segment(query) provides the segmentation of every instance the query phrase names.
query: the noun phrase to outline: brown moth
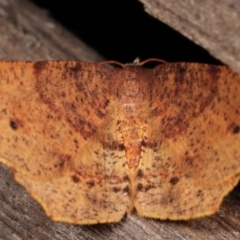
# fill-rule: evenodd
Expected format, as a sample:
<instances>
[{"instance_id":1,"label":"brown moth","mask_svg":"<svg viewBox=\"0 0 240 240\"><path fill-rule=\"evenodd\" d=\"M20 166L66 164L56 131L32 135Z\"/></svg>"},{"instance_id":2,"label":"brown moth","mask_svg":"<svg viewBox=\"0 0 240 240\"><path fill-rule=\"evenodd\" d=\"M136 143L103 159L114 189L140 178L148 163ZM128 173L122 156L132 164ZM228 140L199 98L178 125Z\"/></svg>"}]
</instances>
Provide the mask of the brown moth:
<instances>
[{"instance_id":1,"label":"brown moth","mask_svg":"<svg viewBox=\"0 0 240 240\"><path fill-rule=\"evenodd\" d=\"M107 66L108 62L96 64L92 63L72 61L13 62L0 61L0 161L14 169L14 176L43 207L48 215L54 220L80 224L90 224L120 221L126 213L130 213L135 208L139 215L152 218L178 220L195 218L212 214L218 209L224 196L238 183L240 171L240 75L226 67L194 63L168 63L160 64L150 69L141 66L146 62L122 65L118 68L112 69Z\"/></svg>"}]
</instances>

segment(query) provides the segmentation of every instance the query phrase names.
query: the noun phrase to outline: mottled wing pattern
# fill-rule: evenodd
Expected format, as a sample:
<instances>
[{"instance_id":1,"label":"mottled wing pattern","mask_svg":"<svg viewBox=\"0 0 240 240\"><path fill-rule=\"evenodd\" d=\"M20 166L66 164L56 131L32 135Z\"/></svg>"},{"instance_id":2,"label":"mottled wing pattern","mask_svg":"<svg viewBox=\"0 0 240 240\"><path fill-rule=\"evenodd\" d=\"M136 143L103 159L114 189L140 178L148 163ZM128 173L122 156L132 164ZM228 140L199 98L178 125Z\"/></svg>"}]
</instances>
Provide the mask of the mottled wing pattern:
<instances>
[{"instance_id":1,"label":"mottled wing pattern","mask_svg":"<svg viewBox=\"0 0 240 240\"><path fill-rule=\"evenodd\" d=\"M15 179L24 186L42 205L51 219L81 224L88 224L119 221L126 212L131 212L133 205L141 216L165 219L187 219L212 214L217 210L223 198L238 182L240 170L240 153L239 149L240 131L240 76L225 67L185 63L165 64L147 70L133 64L120 69L110 70L102 64L95 64L71 61L48 61L44 62L0 62L0 161L14 169Z\"/></svg>"},{"instance_id":2,"label":"mottled wing pattern","mask_svg":"<svg viewBox=\"0 0 240 240\"><path fill-rule=\"evenodd\" d=\"M238 182L240 169L240 152L239 148L240 136L240 79L239 75L225 67L188 63L158 65L154 70L154 76L151 84L152 88L151 100L149 105L150 111L148 120L147 141L142 148L141 161L135 174L134 189L136 189L135 207L140 215L163 219L187 219L212 214L217 210L223 198Z\"/></svg>"},{"instance_id":3,"label":"mottled wing pattern","mask_svg":"<svg viewBox=\"0 0 240 240\"><path fill-rule=\"evenodd\" d=\"M82 224L104 222L119 221L129 209L127 169L123 166L126 160L121 141L121 137L117 130L116 121L113 121L116 107L109 95L108 82L108 68L100 65L70 61L51 61L47 62L1 62L0 67L0 160L15 170L15 178L42 204L46 211L53 219Z\"/></svg>"}]
</instances>

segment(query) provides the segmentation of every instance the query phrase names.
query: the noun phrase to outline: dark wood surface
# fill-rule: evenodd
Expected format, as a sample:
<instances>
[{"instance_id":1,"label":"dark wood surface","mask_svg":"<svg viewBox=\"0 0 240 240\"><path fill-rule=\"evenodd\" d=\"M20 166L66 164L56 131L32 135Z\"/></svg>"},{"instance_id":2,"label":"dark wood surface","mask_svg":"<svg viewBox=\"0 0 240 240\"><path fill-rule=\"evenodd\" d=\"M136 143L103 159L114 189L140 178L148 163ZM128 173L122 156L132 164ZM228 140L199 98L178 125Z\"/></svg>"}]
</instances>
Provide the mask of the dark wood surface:
<instances>
[{"instance_id":1,"label":"dark wood surface","mask_svg":"<svg viewBox=\"0 0 240 240\"><path fill-rule=\"evenodd\" d=\"M145 10L151 15L164 22L207 50L215 57L239 72L240 72L240 36L239 38L240 30L240 1L236 0L185 0L181 1L169 0L140 0L145 6Z\"/></svg>"},{"instance_id":2,"label":"dark wood surface","mask_svg":"<svg viewBox=\"0 0 240 240\"><path fill-rule=\"evenodd\" d=\"M34 239L50 240L55 239L136 239L207 239L211 240L216 239L240 239L240 190L239 186L230 194L226 197L219 211L214 216L188 221L160 221L138 217L135 213L124 218L120 223L89 226L82 226L64 223L55 222L48 218L41 207L26 191L26 190L13 179L11 170L2 164L0 164L0 238L5 240ZM96 62L102 59L96 52L77 39L48 17L46 12L35 7L26 0L0 0L0 59L25 60L64 59L76 59Z\"/></svg>"}]
</instances>

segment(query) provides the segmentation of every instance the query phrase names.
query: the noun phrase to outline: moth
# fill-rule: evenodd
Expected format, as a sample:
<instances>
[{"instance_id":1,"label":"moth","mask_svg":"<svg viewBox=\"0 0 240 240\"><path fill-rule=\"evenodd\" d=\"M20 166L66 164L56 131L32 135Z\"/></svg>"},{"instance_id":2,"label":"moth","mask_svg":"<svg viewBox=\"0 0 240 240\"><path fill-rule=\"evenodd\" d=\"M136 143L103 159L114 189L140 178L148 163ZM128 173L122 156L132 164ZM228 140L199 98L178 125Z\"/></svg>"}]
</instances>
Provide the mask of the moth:
<instances>
[{"instance_id":1,"label":"moth","mask_svg":"<svg viewBox=\"0 0 240 240\"><path fill-rule=\"evenodd\" d=\"M114 62L93 63L73 61L42 61L38 62L10 61L0 61L0 161L10 167L14 173L14 177L43 207L46 212L53 220L79 224L90 224L114 222L120 221L126 213L130 214L134 208L140 216L160 219L183 220L210 215L216 212L225 196L239 181L240 163L240 75L226 67L195 63L160 63L151 68L144 67L151 59L141 63L137 62L126 65ZM120 65L117 68L109 68L108 63Z\"/></svg>"}]
</instances>

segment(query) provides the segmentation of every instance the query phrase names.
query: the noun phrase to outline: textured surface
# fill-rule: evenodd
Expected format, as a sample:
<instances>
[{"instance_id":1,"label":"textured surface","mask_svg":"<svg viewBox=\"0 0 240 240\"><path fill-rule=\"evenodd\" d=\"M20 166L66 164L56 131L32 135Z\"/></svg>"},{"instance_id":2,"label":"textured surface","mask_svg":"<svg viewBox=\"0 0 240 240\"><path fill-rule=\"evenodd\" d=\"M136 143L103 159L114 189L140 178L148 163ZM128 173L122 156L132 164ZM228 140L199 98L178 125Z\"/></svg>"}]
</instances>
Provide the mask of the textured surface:
<instances>
[{"instance_id":1,"label":"textured surface","mask_svg":"<svg viewBox=\"0 0 240 240\"><path fill-rule=\"evenodd\" d=\"M111 69L104 64L95 64L82 62L52 61L48 62L0 62L0 161L14 169L16 180L26 187L30 194L41 203L49 216L56 220L82 224L119 221L125 214L135 208L140 215L150 217L164 219L187 219L212 214L217 210L223 198L237 183L240 170L240 152L239 148L240 132L240 100L238 96L240 92L240 76L225 67L187 63L163 64L151 69L146 69L136 65L127 65L123 68Z\"/></svg>"},{"instance_id":2,"label":"textured surface","mask_svg":"<svg viewBox=\"0 0 240 240\"><path fill-rule=\"evenodd\" d=\"M169 0L140 0L144 5L146 11L150 14L178 31L182 34L209 51L212 55L237 71L240 72L240 40L239 36L240 28L240 2L237 0L185 0L181 1Z\"/></svg>"}]
</instances>

